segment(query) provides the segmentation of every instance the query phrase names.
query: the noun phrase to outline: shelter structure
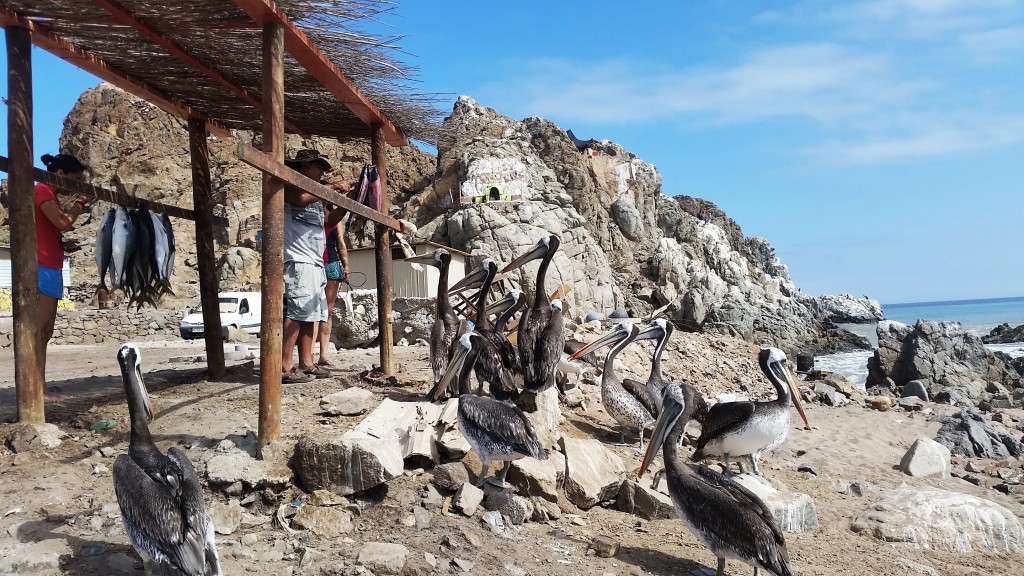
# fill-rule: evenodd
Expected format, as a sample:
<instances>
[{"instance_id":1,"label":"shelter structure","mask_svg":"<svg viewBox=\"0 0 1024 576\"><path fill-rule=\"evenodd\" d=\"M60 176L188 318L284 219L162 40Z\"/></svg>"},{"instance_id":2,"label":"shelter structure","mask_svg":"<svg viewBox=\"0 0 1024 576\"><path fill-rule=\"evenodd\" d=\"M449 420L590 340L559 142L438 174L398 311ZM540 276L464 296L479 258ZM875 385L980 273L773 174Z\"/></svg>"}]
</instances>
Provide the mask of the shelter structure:
<instances>
[{"instance_id":1,"label":"shelter structure","mask_svg":"<svg viewBox=\"0 0 1024 576\"><path fill-rule=\"evenodd\" d=\"M389 54L391 39L363 35L351 25L391 9L391 3L368 0L17 0L0 0L0 23L5 29L8 64L8 163L11 205L15 368L19 421L43 423L43 382L36 363L38 326L32 308L37 297L33 180L38 179L34 172L32 140L33 97L31 45L37 46L187 121L193 177L193 210L177 216L195 220L201 300L207 325L218 325L217 284L214 255L214 207L211 191L208 137L249 129L259 134L262 150L241 144L239 158L263 172L262 313L259 442L262 447L280 434L280 372L282 337L284 185L290 184L376 222L376 263L380 326L391 327L390 232L401 229L397 220L388 216L386 146L407 146L410 137L431 143L438 114L430 98L407 94L407 74ZM371 141L371 160L381 172L384 203L380 212L364 207L285 167L284 133ZM209 373L214 378L224 373L223 345L214 331L206 336ZM381 329L381 370L393 374L391 329ZM118 202L109 191L81 184L75 191ZM55 185L72 188L71 182L57 178Z\"/></svg>"},{"instance_id":2,"label":"shelter structure","mask_svg":"<svg viewBox=\"0 0 1024 576\"><path fill-rule=\"evenodd\" d=\"M436 298L440 271L434 266L415 265L404 261L406 257L399 246L392 245L392 284L393 296L397 298ZM438 248L444 248L452 255L449 267L449 278L451 285L465 276L470 254L460 250L429 241L416 241L409 244L416 256L429 253ZM359 278L360 286L373 286L377 283L374 248L348 249L350 273Z\"/></svg>"}]
</instances>

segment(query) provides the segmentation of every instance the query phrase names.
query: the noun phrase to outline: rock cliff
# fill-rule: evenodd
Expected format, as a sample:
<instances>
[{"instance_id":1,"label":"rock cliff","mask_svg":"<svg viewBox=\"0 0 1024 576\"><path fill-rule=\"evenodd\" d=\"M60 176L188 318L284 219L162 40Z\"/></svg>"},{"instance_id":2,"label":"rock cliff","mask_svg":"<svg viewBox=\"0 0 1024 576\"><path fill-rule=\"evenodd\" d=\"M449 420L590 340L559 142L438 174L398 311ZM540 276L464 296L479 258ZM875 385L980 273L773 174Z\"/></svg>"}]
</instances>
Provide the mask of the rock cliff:
<instances>
[{"instance_id":1,"label":"rock cliff","mask_svg":"<svg viewBox=\"0 0 1024 576\"><path fill-rule=\"evenodd\" d=\"M580 318L588 312L621 309L636 317L667 305L666 316L683 329L734 335L750 341L793 349L822 338L826 321L857 321L878 316L875 306L842 297L842 305L801 295L765 238L745 238L739 226L710 202L686 196L667 197L656 169L616 143L602 141L579 150L563 129L540 117L517 121L460 96L443 127L436 158L414 146L388 150L388 188L394 213L419 225L418 236L471 252L475 263L486 255L506 263L549 231L561 236L562 249L554 261L545 290L552 293L562 282L573 288L566 298L573 316ZM92 166L94 183L166 203L192 206L192 198L187 135L183 122L104 83L82 95L66 121L61 146ZM217 235L221 288L258 288L259 253L253 249L260 222L260 179L257 171L235 159L236 140L253 141L254 135L240 132L234 139L209 139L215 202L230 224ZM354 179L369 156L369 144L289 137L285 149L315 146L336 165L329 178ZM174 287L181 300L194 300L198 291L191 223L176 220L179 242ZM511 175L508 202L461 203L466 184L478 181L499 170ZM86 284L96 281L91 249L85 249L74 263L75 280ZM101 202L71 236L88 243L105 207ZM537 264L518 270L513 278L532 295ZM349 244L364 245L370 235L349 231Z\"/></svg>"}]
</instances>

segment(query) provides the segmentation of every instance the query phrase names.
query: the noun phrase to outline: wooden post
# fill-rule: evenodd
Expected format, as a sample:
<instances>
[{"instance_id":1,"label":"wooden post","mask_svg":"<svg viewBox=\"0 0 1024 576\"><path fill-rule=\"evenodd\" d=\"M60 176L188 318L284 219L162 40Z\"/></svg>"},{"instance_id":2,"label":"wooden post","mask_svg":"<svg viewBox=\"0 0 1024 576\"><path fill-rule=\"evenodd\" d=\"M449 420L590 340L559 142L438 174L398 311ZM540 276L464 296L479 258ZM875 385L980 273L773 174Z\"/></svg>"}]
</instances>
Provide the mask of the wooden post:
<instances>
[{"instance_id":1,"label":"wooden post","mask_svg":"<svg viewBox=\"0 0 1024 576\"><path fill-rule=\"evenodd\" d=\"M8 66L8 129L10 214L12 266L13 325L16 393L19 422L41 424L45 422L44 403L44 377L40 370L39 355L42 351L39 345L40 328L37 315L38 297L38 279L33 171L32 74L30 32L24 28L12 26L6 28L6 43Z\"/></svg>"},{"instance_id":2,"label":"wooden post","mask_svg":"<svg viewBox=\"0 0 1024 576\"><path fill-rule=\"evenodd\" d=\"M193 203L194 209L197 258L200 287L200 299L202 307L208 371L210 378L219 378L225 374L225 360L219 308L219 284L217 276L214 248L213 202L206 125L202 119L189 119L188 124L193 186Z\"/></svg>"},{"instance_id":3,"label":"wooden post","mask_svg":"<svg viewBox=\"0 0 1024 576\"><path fill-rule=\"evenodd\" d=\"M280 436L280 415L283 309L283 256L284 183L265 172L263 176L262 251L261 283L262 287L262 309L258 442L260 449ZM279 162L284 161L284 27L278 22L268 22L263 25L263 81L262 90L263 112L263 151Z\"/></svg>"},{"instance_id":4,"label":"wooden post","mask_svg":"<svg viewBox=\"0 0 1024 576\"><path fill-rule=\"evenodd\" d=\"M384 375L394 375L393 346L392 299L391 245L390 228L376 223L375 228L375 251L377 286L380 368ZM386 185L387 162L386 157L386 144L382 125L374 124L371 140L371 161L376 166L380 180L381 196L381 213L390 214L390 202Z\"/></svg>"}]
</instances>

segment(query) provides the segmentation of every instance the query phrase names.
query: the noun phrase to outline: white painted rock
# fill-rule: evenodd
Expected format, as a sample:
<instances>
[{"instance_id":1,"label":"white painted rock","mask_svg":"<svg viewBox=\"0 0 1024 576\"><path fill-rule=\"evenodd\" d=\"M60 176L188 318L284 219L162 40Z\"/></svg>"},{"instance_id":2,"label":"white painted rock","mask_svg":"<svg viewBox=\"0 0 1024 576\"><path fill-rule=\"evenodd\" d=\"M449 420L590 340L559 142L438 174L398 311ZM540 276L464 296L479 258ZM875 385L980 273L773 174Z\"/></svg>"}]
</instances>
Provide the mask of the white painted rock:
<instances>
[{"instance_id":1,"label":"white painted rock","mask_svg":"<svg viewBox=\"0 0 1024 576\"><path fill-rule=\"evenodd\" d=\"M920 549L940 549L952 552L969 553L977 551L1024 554L1024 531L1017 516L997 503L965 494L936 489L919 489L904 485L857 517L851 527L855 532L865 532L882 541L901 543Z\"/></svg>"},{"instance_id":2,"label":"white painted rock","mask_svg":"<svg viewBox=\"0 0 1024 576\"><path fill-rule=\"evenodd\" d=\"M733 476L734 480L758 496L772 512L776 522L783 532L799 533L814 530L819 527L814 501L809 495L801 493L782 491L777 489L763 477L751 474L742 474Z\"/></svg>"},{"instance_id":3,"label":"white painted rock","mask_svg":"<svg viewBox=\"0 0 1024 576\"><path fill-rule=\"evenodd\" d=\"M936 476L947 479L951 474L950 450L932 439L922 437L918 438L903 457L899 466L900 470L913 477L925 477Z\"/></svg>"},{"instance_id":4,"label":"white painted rock","mask_svg":"<svg viewBox=\"0 0 1024 576\"><path fill-rule=\"evenodd\" d=\"M574 504L583 509L587 509L603 501L615 498L626 476L626 470L620 458L597 440L577 439L563 436L560 442L566 458L565 496Z\"/></svg>"}]
</instances>

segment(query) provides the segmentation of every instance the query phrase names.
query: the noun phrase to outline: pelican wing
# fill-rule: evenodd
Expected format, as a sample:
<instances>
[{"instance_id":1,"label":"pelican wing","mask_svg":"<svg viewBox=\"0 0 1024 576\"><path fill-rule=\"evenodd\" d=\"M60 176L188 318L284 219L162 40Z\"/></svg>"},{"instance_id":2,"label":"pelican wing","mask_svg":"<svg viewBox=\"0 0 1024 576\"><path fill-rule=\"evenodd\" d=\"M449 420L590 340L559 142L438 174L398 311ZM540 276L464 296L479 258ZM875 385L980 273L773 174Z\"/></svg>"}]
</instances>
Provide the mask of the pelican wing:
<instances>
[{"instance_id":1,"label":"pelican wing","mask_svg":"<svg viewBox=\"0 0 1024 576\"><path fill-rule=\"evenodd\" d=\"M634 379L623 379L621 383L625 390L639 401L648 411L652 415L657 415L659 412L657 405L646 385Z\"/></svg>"},{"instance_id":2,"label":"pelican wing","mask_svg":"<svg viewBox=\"0 0 1024 576\"><path fill-rule=\"evenodd\" d=\"M217 561L212 523L205 509L203 491L194 466L183 452L176 447L170 447L167 453L168 457L179 466L182 472L181 501L183 517L186 521L186 533L196 542L195 546L199 546L204 549L206 564ZM206 573L219 574L219 566L214 565L214 570Z\"/></svg>"},{"instance_id":3,"label":"pelican wing","mask_svg":"<svg viewBox=\"0 0 1024 576\"><path fill-rule=\"evenodd\" d=\"M114 486L126 532L136 547L144 550L158 562L169 562L186 575L195 576L205 575L204 534L197 532L187 515L190 506L182 495L188 484L187 479L176 486L165 480L166 476L148 474L127 453L116 457L113 467ZM193 467L190 473L195 480L195 472ZM201 519L200 527L204 525L205 518Z\"/></svg>"},{"instance_id":4,"label":"pelican wing","mask_svg":"<svg viewBox=\"0 0 1024 576\"><path fill-rule=\"evenodd\" d=\"M488 441L501 446L509 446L513 452L540 459L547 459L547 451L542 448L533 427L521 409L515 406L489 398L466 394L459 396L459 411L461 416L487 437Z\"/></svg>"},{"instance_id":5,"label":"pelican wing","mask_svg":"<svg viewBox=\"0 0 1024 576\"><path fill-rule=\"evenodd\" d=\"M754 402L743 402L721 402L711 407L702 425L702 431L696 445L695 459L707 443L735 429L750 418L755 408Z\"/></svg>"}]
</instances>

